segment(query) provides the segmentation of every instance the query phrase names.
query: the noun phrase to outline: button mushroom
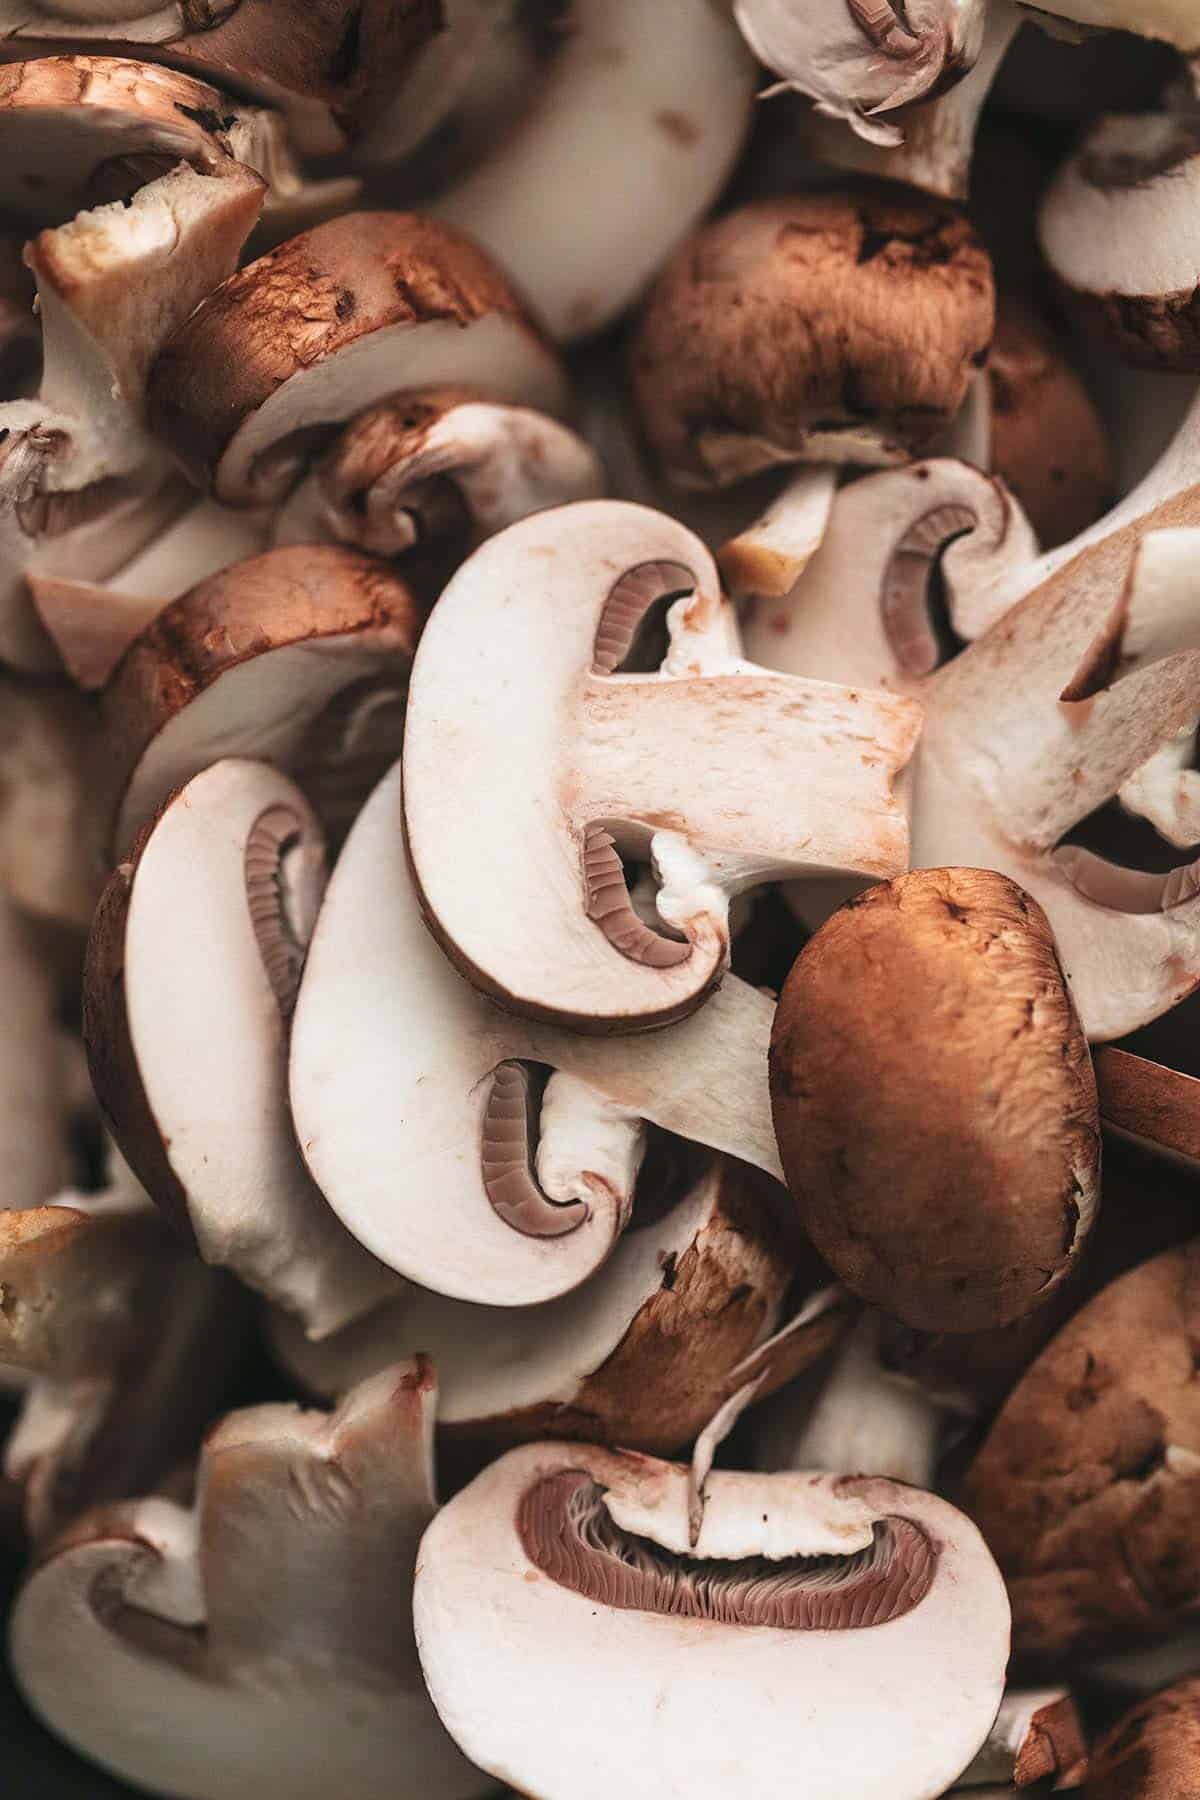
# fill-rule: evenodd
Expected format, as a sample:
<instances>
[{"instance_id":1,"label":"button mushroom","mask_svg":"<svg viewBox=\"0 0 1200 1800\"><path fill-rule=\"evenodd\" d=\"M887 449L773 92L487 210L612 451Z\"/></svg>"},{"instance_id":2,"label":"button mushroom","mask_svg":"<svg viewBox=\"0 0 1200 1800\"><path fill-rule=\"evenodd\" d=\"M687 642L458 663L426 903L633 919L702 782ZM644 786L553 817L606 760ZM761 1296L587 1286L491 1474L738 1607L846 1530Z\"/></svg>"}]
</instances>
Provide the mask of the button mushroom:
<instances>
[{"instance_id":1,"label":"button mushroom","mask_svg":"<svg viewBox=\"0 0 1200 1800\"><path fill-rule=\"evenodd\" d=\"M415 1592L416 1634L426 1682L447 1729L480 1766L547 1800L600 1800L618 1787L633 1800L681 1790L702 1800L738 1791L785 1793L801 1770L811 1800L834 1800L851 1789L860 1800L920 1800L949 1786L983 1742L1001 1701L1009 1615L1002 1585L973 1526L945 1502L886 1481L712 1473L699 1538L689 1533L687 1470L590 1446L543 1444L510 1452L445 1507L423 1539ZM584 1674L599 1703L575 1715L569 1739L545 1724L566 1714ZM498 1679L505 1683L503 1707L487 1699Z\"/></svg>"}]
</instances>

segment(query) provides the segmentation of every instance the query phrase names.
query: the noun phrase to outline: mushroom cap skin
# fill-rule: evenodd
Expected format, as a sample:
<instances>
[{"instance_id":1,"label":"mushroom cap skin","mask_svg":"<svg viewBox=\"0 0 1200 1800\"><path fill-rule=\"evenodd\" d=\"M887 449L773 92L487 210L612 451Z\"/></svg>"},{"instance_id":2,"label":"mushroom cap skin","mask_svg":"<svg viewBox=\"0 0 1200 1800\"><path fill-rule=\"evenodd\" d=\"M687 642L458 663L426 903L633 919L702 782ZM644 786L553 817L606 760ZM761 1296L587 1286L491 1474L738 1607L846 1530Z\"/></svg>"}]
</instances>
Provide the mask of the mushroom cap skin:
<instances>
[{"instance_id":1,"label":"mushroom cap skin","mask_svg":"<svg viewBox=\"0 0 1200 1800\"><path fill-rule=\"evenodd\" d=\"M869 890L840 909L805 947L784 987L773 1028L770 1069L774 1116L784 1169L804 1226L822 1255L850 1290L920 1330L966 1332L1010 1323L1044 1302L1067 1271L1089 1232L1099 1198L1099 1118L1090 1059L1042 910L1005 877L986 870L923 870ZM879 1020L879 1030L864 1034L863 1015Z\"/></svg>"},{"instance_id":2,"label":"mushroom cap skin","mask_svg":"<svg viewBox=\"0 0 1200 1800\"><path fill-rule=\"evenodd\" d=\"M770 674L732 653L732 624L712 559L699 540L665 515L623 502L597 500L540 513L491 538L464 564L438 600L415 661L404 745L406 826L412 867L427 920L451 959L482 991L528 1017L596 1033L633 1033L677 1020L707 1000L728 963L728 897L777 876L842 872L890 875L906 864L906 824L893 785L916 743L920 709L904 698ZM670 939L632 917L620 852L655 863L662 879L656 911L678 937ZM647 647L641 673L639 630L667 607L667 656Z\"/></svg>"},{"instance_id":3,"label":"mushroom cap skin","mask_svg":"<svg viewBox=\"0 0 1200 1800\"><path fill-rule=\"evenodd\" d=\"M1176 1800L1194 1790L1200 1761L1200 1675L1168 1687L1130 1709L1096 1744L1091 1756L1085 1800Z\"/></svg>"},{"instance_id":4,"label":"mushroom cap skin","mask_svg":"<svg viewBox=\"0 0 1200 1800\"><path fill-rule=\"evenodd\" d=\"M314 438L400 388L468 384L487 398L528 405L556 416L566 408L566 374L507 280L485 254L451 227L411 213L351 213L304 232L241 270L210 295L164 346L150 375L149 407L152 424L196 483L231 505L281 502L299 477Z\"/></svg>"},{"instance_id":5,"label":"mushroom cap skin","mask_svg":"<svg viewBox=\"0 0 1200 1800\"><path fill-rule=\"evenodd\" d=\"M1197 1336L1196 1244L1155 1257L1112 1283L1066 1324L1013 1391L966 1475L963 1497L1004 1571L1013 1607L1015 1652L1043 1661L1133 1645L1186 1623L1200 1605L1200 1563L1194 1525L1200 1490L1200 1400L1193 1371Z\"/></svg>"},{"instance_id":6,"label":"mushroom cap skin","mask_svg":"<svg viewBox=\"0 0 1200 1800\"><path fill-rule=\"evenodd\" d=\"M1136 367L1200 374L1200 229L1196 222L1200 198L1200 120L1187 115L1110 115L1096 122L1054 178L1042 202L1039 223L1041 246L1075 321L1107 350Z\"/></svg>"},{"instance_id":7,"label":"mushroom cap skin","mask_svg":"<svg viewBox=\"0 0 1200 1800\"><path fill-rule=\"evenodd\" d=\"M710 1474L699 1538L690 1546L687 1469L643 1457L581 1445L542 1444L512 1451L445 1506L422 1541L414 1604L418 1648L429 1691L450 1733L484 1770L544 1800L601 1800L619 1790L633 1800L665 1795L707 1800L735 1792L793 1792L799 1768L810 1800L919 1800L941 1793L980 1748L1000 1703L1008 1644L1008 1609L1001 1582L973 1526L944 1501L891 1482L806 1475ZM818 1591L839 1564L849 1591L858 1571L902 1538L932 1574L921 1599L894 1589L872 1624L850 1629L832 1588L811 1633L801 1593L808 1579ZM751 1624L759 1592L780 1596L783 1612ZM570 1743L546 1722L571 1716ZM699 1558L694 1583L673 1573ZM572 1563L586 1586L564 1586ZM581 1681L596 1702L578 1710Z\"/></svg>"},{"instance_id":8,"label":"mushroom cap skin","mask_svg":"<svg viewBox=\"0 0 1200 1800\"><path fill-rule=\"evenodd\" d=\"M398 717L421 624L421 611L405 583L386 566L342 547L313 545L278 549L221 570L155 615L126 651L99 695L100 713L118 807L113 836L118 855L127 855L138 833L180 786L221 757L246 755L297 773L309 762L320 761L319 780L333 794L341 771L349 793L336 797L353 811L400 750ZM361 695L363 709L379 705L384 694L392 698L387 742L379 746L379 767L359 768L329 728L339 711Z\"/></svg>"},{"instance_id":9,"label":"mushroom cap skin","mask_svg":"<svg viewBox=\"0 0 1200 1800\"><path fill-rule=\"evenodd\" d=\"M991 259L965 217L955 207L919 195L865 183L753 203L702 229L680 252L654 287L638 324L632 354L634 396L643 429L670 479L682 486L724 486L775 464L805 461L884 465L906 461L930 448L961 407L971 376L987 357L996 321Z\"/></svg>"},{"instance_id":10,"label":"mushroom cap skin","mask_svg":"<svg viewBox=\"0 0 1200 1800\"><path fill-rule=\"evenodd\" d=\"M119 865L101 902L89 941L84 1000L85 1037L93 1085L119 1146L152 1197L195 1242L206 1261L224 1266L301 1316L314 1334L335 1330L395 1291L396 1280L344 1232L307 1176L293 1137L286 1095L288 1030L301 964L325 881L323 846L315 816L294 783L265 764L229 759L203 770L170 801L129 862Z\"/></svg>"},{"instance_id":11,"label":"mushroom cap skin","mask_svg":"<svg viewBox=\"0 0 1200 1800\"><path fill-rule=\"evenodd\" d=\"M429 1365L422 1358L363 1383L331 1417L280 1404L231 1413L210 1433L201 1452L195 1509L148 1498L86 1514L43 1552L16 1603L10 1636L14 1673L29 1703L51 1729L113 1774L179 1800L250 1800L268 1790L305 1800L352 1793L364 1800L463 1800L487 1792L488 1782L463 1760L440 1726L422 1687L412 1637L410 1599L418 1539L434 1510L431 1443L436 1387Z\"/></svg>"}]
</instances>

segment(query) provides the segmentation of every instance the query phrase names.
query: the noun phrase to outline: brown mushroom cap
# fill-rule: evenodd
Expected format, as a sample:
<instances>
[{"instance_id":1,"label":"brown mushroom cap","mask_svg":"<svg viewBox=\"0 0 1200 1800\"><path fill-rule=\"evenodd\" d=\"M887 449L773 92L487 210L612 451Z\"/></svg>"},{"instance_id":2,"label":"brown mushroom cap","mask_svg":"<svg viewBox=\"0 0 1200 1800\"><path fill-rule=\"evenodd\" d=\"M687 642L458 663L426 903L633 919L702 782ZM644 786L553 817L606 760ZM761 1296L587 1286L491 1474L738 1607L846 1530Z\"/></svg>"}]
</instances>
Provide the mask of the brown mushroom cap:
<instances>
[{"instance_id":1,"label":"brown mushroom cap","mask_svg":"<svg viewBox=\"0 0 1200 1800\"><path fill-rule=\"evenodd\" d=\"M1013 1607L1015 1651L1042 1658L1103 1649L1165 1633L1200 1608L1200 1543L1195 1526L1200 1493L1200 1384L1195 1376L1200 1330L1200 1245L1158 1255L1110 1285L1061 1331L1011 1395L967 1475L965 1498L1006 1576Z\"/></svg>"},{"instance_id":2,"label":"brown mushroom cap","mask_svg":"<svg viewBox=\"0 0 1200 1800\"><path fill-rule=\"evenodd\" d=\"M634 394L644 429L672 479L689 486L723 486L773 464L797 461L900 463L928 447L961 407L972 371L985 361L994 329L994 287L989 256L965 217L952 205L878 185L866 184L750 204L703 230L680 251L652 293L634 342Z\"/></svg>"},{"instance_id":3,"label":"brown mushroom cap","mask_svg":"<svg viewBox=\"0 0 1200 1800\"><path fill-rule=\"evenodd\" d=\"M1132 1707L1097 1744L1091 1758L1085 1800L1181 1800L1195 1793L1200 1785L1200 1675L1180 1682Z\"/></svg>"},{"instance_id":4,"label":"brown mushroom cap","mask_svg":"<svg viewBox=\"0 0 1200 1800\"><path fill-rule=\"evenodd\" d=\"M1042 910L1008 879L988 870L924 870L874 888L841 908L810 941L784 986L773 1029L770 1068L774 1120L786 1177L811 1239L841 1279L859 1295L919 1329L966 1332L1008 1323L1041 1304L1063 1277L1090 1226L1097 1199L1099 1132L1096 1092L1087 1050Z\"/></svg>"}]
</instances>

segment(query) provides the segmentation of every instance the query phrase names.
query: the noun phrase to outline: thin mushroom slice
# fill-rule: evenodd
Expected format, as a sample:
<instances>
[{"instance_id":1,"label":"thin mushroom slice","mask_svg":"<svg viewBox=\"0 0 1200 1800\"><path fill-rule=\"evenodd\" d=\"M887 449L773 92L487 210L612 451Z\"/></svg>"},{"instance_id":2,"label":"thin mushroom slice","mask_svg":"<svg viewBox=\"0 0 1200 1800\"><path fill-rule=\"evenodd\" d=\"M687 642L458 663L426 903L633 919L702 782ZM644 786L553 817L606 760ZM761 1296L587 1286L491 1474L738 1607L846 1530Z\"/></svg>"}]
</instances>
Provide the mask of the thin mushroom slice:
<instances>
[{"instance_id":1,"label":"thin mushroom slice","mask_svg":"<svg viewBox=\"0 0 1200 1800\"><path fill-rule=\"evenodd\" d=\"M416 1629L423 1671L435 1704L452 1734L481 1767L546 1800L599 1800L619 1786L633 1800L680 1790L705 1800L741 1787L762 1794L788 1792L802 1766L806 1795L825 1800L853 1791L864 1800L920 1800L947 1787L983 1742L1001 1699L1009 1614L1002 1584L974 1527L944 1501L883 1481L715 1472L708 1477L701 1535L689 1543L687 1469L594 1446L543 1444L512 1451L445 1506L423 1539L415 1596ZM601 1701L577 1722L569 1747L544 1721L563 1712L583 1679ZM506 1705L490 1707L482 1697L503 1678ZM879 1733L886 1733L889 1755L879 1760Z\"/></svg>"},{"instance_id":2,"label":"thin mushroom slice","mask_svg":"<svg viewBox=\"0 0 1200 1800\"><path fill-rule=\"evenodd\" d=\"M286 1096L288 1028L301 966L324 884L323 848L318 823L295 784L264 764L227 760L208 767L171 800L128 864L119 865L102 900L89 944L85 986L85 1034L93 1083L117 1141L156 1202L192 1237L205 1261L229 1268L249 1285L296 1313L315 1336L335 1330L396 1291L396 1280L345 1233L308 1178L294 1141Z\"/></svg>"},{"instance_id":3,"label":"thin mushroom slice","mask_svg":"<svg viewBox=\"0 0 1200 1800\"><path fill-rule=\"evenodd\" d=\"M150 376L150 413L155 428L195 480L229 505L279 504L302 477L309 461L333 430L398 390L468 385L485 400L529 406L553 416L565 410L567 389L564 369L507 280L486 254L452 228L412 213L352 213L303 233L231 276L167 341Z\"/></svg>"},{"instance_id":4,"label":"thin mushroom slice","mask_svg":"<svg viewBox=\"0 0 1200 1800\"><path fill-rule=\"evenodd\" d=\"M1155 1149L1200 1164L1200 1079L1111 1046L1106 1046L1096 1053L1095 1065L1102 1121L1106 1126Z\"/></svg>"},{"instance_id":5,"label":"thin mushroom slice","mask_svg":"<svg viewBox=\"0 0 1200 1800\"><path fill-rule=\"evenodd\" d=\"M435 1511L431 1441L437 1388L429 1364L419 1359L389 1370L354 1390L332 1416L271 1404L229 1414L209 1435L201 1451L194 1508L150 1498L88 1513L42 1552L17 1601L11 1628L12 1665L27 1700L50 1728L104 1769L156 1792L205 1800L242 1800L265 1785L300 1800L350 1792L367 1800L465 1800L488 1791L488 1782L461 1757L439 1723L421 1684L410 1617L413 1576L419 1538Z\"/></svg>"},{"instance_id":6,"label":"thin mushroom slice","mask_svg":"<svg viewBox=\"0 0 1200 1800\"><path fill-rule=\"evenodd\" d=\"M730 977L704 1010L668 1029L629 1038L600 1038L535 1024L488 1002L439 952L424 924L404 850L401 770L397 765L364 807L338 860L310 948L293 1025L290 1088L296 1135L313 1177L342 1221L381 1261L436 1293L495 1306L531 1305L570 1292L602 1266L629 1220L646 1121L779 1175L765 1076L772 1004L765 995ZM496 1206L484 1174L484 1121L494 1097L496 1074L517 1066L548 1079L540 1107L535 1158L527 1170L546 1207L571 1208L575 1230L550 1236L522 1233Z\"/></svg>"},{"instance_id":7,"label":"thin mushroom slice","mask_svg":"<svg viewBox=\"0 0 1200 1800\"><path fill-rule=\"evenodd\" d=\"M1192 1676L1160 1691L1126 1712L1096 1744L1091 1761L1086 1792L1089 1800L1172 1800L1194 1789L1200 1764L1200 1676Z\"/></svg>"},{"instance_id":8,"label":"thin mushroom slice","mask_svg":"<svg viewBox=\"0 0 1200 1800\"><path fill-rule=\"evenodd\" d=\"M155 615L128 647L100 693L99 705L118 803L113 834L118 854L127 854L138 833L179 786L221 757L243 755L274 763L306 784L311 771L335 822L351 816L399 752L404 697L421 615L408 587L387 568L348 549L314 546L278 549L222 570ZM372 732L366 716L373 707L383 731ZM365 724L365 737L355 737L355 720ZM394 704L379 712L384 694Z\"/></svg>"},{"instance_id":9,"label":"thin mushroom slice","mask_svg":"<svg viewBox=\"0 0 1200 1800\"><path fill-rule=\"evenodd\" d=\"M483 990L518 1012L594 1032L628 1032L666 1023L701 1005L721 978L728 959L728 899L772 876L830 872L885 874L904 864L906 827L892 786L912 751L920 710L907 699L772 675L730 653L731 623L711 558L696 538L662 514L603 500L542 513L491 539L462 567L437 604L414 665L405 747L407 832L414 872L430 925L457 965ZM661 880L657 932L633 913L618 856L621 851L654 861ZM667 655L648 649L645 674L638 640L656 608L667 608ZM463 804L467 794L491 796L483 807ZM623 641L630 657L613 666Z\"/></svg>"},{"instance_id":10,"label":"thin mushroom slice","mask_svg":"<svg viewBox=\"0 0 1200 1800\"><path fill-rule=\"evenodd\" d=\"M689 1442L741 1380L739 1367L781 1324L794 1261L778 1221L778 1190L763 1176L728 1158L710 1159L661 1216L639 1224L639 1207L662 1199L650 1185L654 1156L644 1163L632 1223L605 1266L572 1294L537 1306L503 1309L457 1302L416 1287L335 1337L314 1345L281 1313L270 1317L271 1346L285 1371L304 1390L327 1400L424 1344L439 1370L439 1431L445 1448L481 1457L552 1433L665 1454ZM831 1295L828 1306L813 1311L791 1366L817 1361L846 1328L849 1308Z\"/></svg>"}]
</instances>

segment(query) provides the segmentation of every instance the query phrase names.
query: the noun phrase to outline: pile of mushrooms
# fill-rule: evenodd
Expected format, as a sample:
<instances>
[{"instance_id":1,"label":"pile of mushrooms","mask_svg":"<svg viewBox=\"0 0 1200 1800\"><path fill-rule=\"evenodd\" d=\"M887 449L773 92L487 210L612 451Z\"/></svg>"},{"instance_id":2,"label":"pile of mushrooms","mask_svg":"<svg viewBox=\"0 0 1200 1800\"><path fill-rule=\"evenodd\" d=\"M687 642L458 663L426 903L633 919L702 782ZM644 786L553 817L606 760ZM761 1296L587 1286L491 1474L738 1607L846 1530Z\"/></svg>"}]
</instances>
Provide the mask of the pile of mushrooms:
<instances>
[{"instance_id":1,"label":"pile of mushrooms","mask_svg":"<svg viewBox=\"0 0 1200 1800\"><path fill-rule=\"evenodd\" d=\"M1200 9L1190 0L4 0L0 0L0 1558L7 1575L4 1795L129 1793L187 1800L685 1799L1192 1800L1200 1793L1200 250Z\"/></svg>"}]
</instances>

